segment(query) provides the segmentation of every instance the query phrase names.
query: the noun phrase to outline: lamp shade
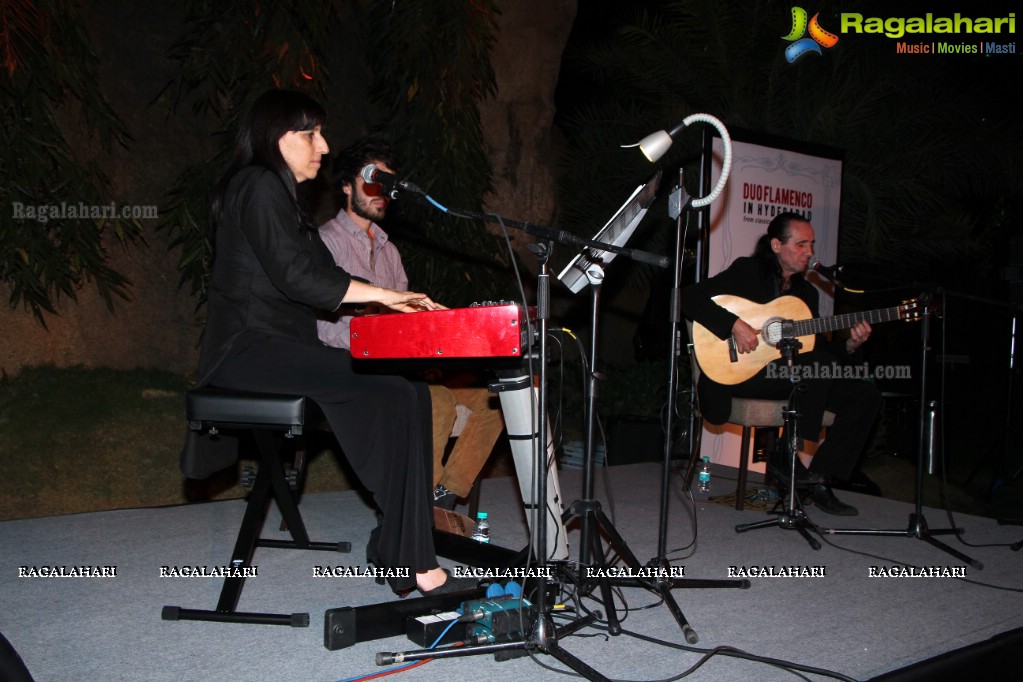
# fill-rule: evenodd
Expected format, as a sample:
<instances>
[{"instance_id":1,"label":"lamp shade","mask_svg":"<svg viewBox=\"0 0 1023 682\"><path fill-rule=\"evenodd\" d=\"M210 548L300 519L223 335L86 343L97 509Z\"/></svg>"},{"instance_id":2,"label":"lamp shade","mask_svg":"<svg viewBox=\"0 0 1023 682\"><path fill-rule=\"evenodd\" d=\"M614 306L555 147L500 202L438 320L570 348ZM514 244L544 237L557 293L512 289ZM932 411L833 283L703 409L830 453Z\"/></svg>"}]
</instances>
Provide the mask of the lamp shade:
<instances>
[{"instance_id":1,"label":"lamp shade","mask_svg":"<svg viewBox=\"0 0 1023 682\"><path fill-rule=\"evenodd\" d=\"M673 142L672 138L667 131L662 130L650 134L642 139L638 145L641 151L650 162L655 162L663 156L671 146Z\"/></svg>"},{"instance_id":2,"label":"lamp shade","mask_svg":"<svg viewBox=\"0 0 1023 682\"><path fill-rule=\"evenodd\" d=\"M727 131L721 121L711 115L698 113L689 115L669 131L660 130L645 137L637 144L622 146L630 148L638 146L646 158L652 163L658 161L672 145L674 139L687 127L696 122L708 123L716 128L722 138L723 152L722 170L715 186L707 196L692 200L691 204L693 208L700 208L713 202L722 192L729 175L731 167L732 152L731 141Z\"/></svg>"}]
</instances>

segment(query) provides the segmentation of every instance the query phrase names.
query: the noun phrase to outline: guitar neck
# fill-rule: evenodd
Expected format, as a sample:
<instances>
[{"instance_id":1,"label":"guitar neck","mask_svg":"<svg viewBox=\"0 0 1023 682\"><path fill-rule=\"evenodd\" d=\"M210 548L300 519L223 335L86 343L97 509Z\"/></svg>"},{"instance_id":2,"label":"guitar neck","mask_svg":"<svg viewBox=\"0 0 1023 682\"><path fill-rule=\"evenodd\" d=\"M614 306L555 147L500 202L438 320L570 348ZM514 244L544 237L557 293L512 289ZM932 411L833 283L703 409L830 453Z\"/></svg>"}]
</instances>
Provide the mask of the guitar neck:
<instances>
[{"instance_id":1,"label":"guitar neck","mask_svg":"<svg viewBox=\"0 0 1023 682\"><path fill-rule=\"evenodd\" d=\"M794 336L799 337L812 335L850 328L862 320L872 324L891 321L900 320L900 306L893 307L812 319L793 321Z\"/></svg>"}]
</instances>

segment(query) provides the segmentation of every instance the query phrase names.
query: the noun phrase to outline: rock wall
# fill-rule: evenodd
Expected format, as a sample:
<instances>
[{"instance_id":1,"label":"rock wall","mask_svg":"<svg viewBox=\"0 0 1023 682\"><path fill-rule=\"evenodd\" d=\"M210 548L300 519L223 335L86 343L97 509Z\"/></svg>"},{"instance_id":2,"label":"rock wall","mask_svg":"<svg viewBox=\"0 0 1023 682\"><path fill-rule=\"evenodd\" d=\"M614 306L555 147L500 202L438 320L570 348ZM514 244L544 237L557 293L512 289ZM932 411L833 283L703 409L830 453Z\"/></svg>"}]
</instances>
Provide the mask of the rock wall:
<instances>
[{"instance_id":1,"label":"rock wall","mask_svg":"<svg viewBox=\"0 0 1023 682\"><path fill-rule=\"evenodd\" d=\"M560 152L557 132L552 128L555 111L554 94L558 79L561 59L577 10L577 0L510 0L501 3L500 36L492 60L498 86L497 98L485 102L481 112L486 142L494 171L494 193L488 198L487 209L513 219L550 223L555 217L556 164Z\"/></svg>"}]
</instances>

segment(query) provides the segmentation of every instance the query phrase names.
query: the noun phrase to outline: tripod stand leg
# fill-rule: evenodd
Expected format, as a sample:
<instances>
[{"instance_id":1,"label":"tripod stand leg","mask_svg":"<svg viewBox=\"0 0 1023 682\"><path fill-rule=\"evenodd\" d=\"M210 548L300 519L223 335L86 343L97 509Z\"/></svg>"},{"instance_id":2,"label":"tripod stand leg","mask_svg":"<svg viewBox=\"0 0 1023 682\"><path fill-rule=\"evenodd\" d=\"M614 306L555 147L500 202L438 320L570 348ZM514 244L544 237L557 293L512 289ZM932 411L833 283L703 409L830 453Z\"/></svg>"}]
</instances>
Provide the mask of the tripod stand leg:
<instances>
[{"instance_id":1,"label":"tripod stand leg","mask_svg":"<svg viewBox=\"0 0 1023 682\"><path fill-rule=\"evenodd\" d=\"M401 652L377 652L376 663L381 666L431 659L462 657L493 653L497 657L501 652L512 651L522 651L546 653L562 663L582 677L593 682L609 682L609 678L604 676L577 657L559 646L558 639L590 625L601 618L599 610L573 622L555 629L546 616L541 615L533 634L527 639L471 643L467 642L462 645L450 645L445 647ZM508 636L498 636L498 640Z\"/></svg>"},{"instance_id":2,"label":"tripod stand leg","mask_svg":"<svg viewBox=\"0 0 1023 682\"><path fill-rule=\"evenodd\" d=\"M932 537L931 533L927 533L919 537L934 547L944 551L965 563L979 570L983 570L983 564L977 560L974 559Z\"/></svg>"},{"instance_id":3,"label":"tripod stand leg","mask_svg":"<svg viewBox=\"0 0 1023 682\"><path fill-rule=\"evenodd\" d=\"M922 540L973 567L979 570L983 569L982 563L937 540L933 536L941 534L957 534L962 532L962 528L939 529L935 530L929 529L923 511L924 473L928 469L927 462L934 462L936 457L937 413L937 401L925 402L926 374L928 343L929 316L925 314L923 319L922 332L924 355L921 365L921 394L920 435L915 492L915 511L910 514L908 527L904 530L890 529L828 529L824 532L835 535L856 535L903 536Z\"/></svg>"},{"instance_id":4,"label":"tripod stand leg","mask_svg":"<svg viewBox=\"0 0 1023 682\"><path fill-rule=\"evenodd\" d=\"M727 588L747 589L750 582L742 580L722 580L692 581L689 585L682 580L671 580L661 576L651 580L619 579L612 578L603 554L603 548L600 540L602 533L606 534L628 568L637 571L643 569L637 558L600 508L598 503L593 502L593 508L578 501L572 508L572 512L584 507L591 523L595 524L591 534L591 556L600 569L597 579L607 614L609 632L614 635L620 634L621 628L612 599L613 595L611 588L614 584L625 587L642 587L656 591L661 597L679 626L687 643L696 644L700 638L687 619L671 593L672 587Z\"/></svg>"},{"instance_id":5,"label":"tripod stand leg","mask_svg":"<svg viewBox=\"0 0 1023 682\"><path fill-rule=\"evenodd\" d=\"M738 533L746 532L746 531L780 525L781 516L762 521L736 525L734 530Z\"/></svg>"},{"instance_id":6,"label":"tripod stand leg","mask_svg":"<svg viewBox=\"0 0 1023 682\"><path fill-rule=\"evenodd\" d=\"M800 534L810 545L813 550L821 550L821 543L811 536L809 532L803 524L799 524L797 519L797 524L795 528Z\"/></svg>"},{"instance_id":7,"label":"tripod stand leg","mask_svg":"<svg viewBox=\"0 0 1023 682\"><path fill-rule=\"evenodd\" d=\"M801 535L814 550L820 550L823 545L810 534L809 529L814 527L798 509L794 513L784 510L777 517L763 521L737 525L734 530L738 533L775 526L779 526L784 529L795 530Z\"/></svg>"},{"instance_id":8,"label":"tripod stand leg","mask_svg":"<svg viewBox=\"0 0 1023 682\"><path fill-rule=\"evenodd\" d=\"M591 556L598 567L598 576L596 580L607 615L608 632L615 637L621 633L621 627L613 600L613 594L608 576L609 572L609 567L605 559L600 538L599 523L591 534ZM592 523L598 523L595 518ZM583 567L584 572L588 567Z\"/></svg>"},{"instance_id":9,"label":"tripod stand leg","mask_svg":"<svg viewBox=\"0 0 1023 682\"><path fill-rule=\"evenodd\" d=\"M548 644L546 652L588 680L593 681L605 681L610 682L608 678L604 676L577 657L560 647L560 644L555 641Z\"/></svg>"},{"instance_id":10,"label":"tripod stand leg","mask_svg":"<svg viewBox=\"0 0 1023 682\"><path fill-rule=\"evenodd\" d=\"M662 580L658 580L657 587L657 591L680 627L684 637L687 643L693 645L700 641L696 632L689 623L671 593L671 586L669 581Z\"/></svg>"}]
</instances>

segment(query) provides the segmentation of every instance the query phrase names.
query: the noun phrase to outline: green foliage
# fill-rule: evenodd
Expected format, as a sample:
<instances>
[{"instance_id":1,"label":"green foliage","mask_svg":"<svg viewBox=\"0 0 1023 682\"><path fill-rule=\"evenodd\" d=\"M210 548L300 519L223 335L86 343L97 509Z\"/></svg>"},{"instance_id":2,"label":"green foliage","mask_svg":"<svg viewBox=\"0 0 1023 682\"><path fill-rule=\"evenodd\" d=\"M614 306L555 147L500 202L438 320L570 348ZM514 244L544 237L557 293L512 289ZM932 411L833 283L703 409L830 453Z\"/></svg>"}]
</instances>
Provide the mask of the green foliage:
<instances>
[{"instance_id":1,"label":"green foliage","mask_svg":"<svg viewBox=\"0 0 1023 682\"><path fill-rule=\"evenodd\" d=\"M1007 62L957 56L954 60L893 58L894 46L867 39L846 39L820 57L811 56L789 65L784 58L781 36L790 22L791 3L773 0L729 4L705 0L649 0L643 10L621 11L612 36L572 45L566 55L567 70L589 80L574 108L561 119L570 141L561 193L566 228L585 229L608 211L603 197L633 186L642 175L635 151L615 148L699 111L716 115L729 126L844 149L841 249L843 258L894 264L907 276L926 276L921 270L906 270L906 262L945 271L990 252L990 239L1011 221L1005 198L1020 195L1019 163L1013 159L1023 141L1023 129L998 99L1013 67ZM696 178L700 132L683 135L660 165L669 170L685 164L688 178ZM837 26L841 12L852 8L849 2L832 3L819 15L822 26Z\"/></svg>"},{"instance_id":2,"label":"green foliage","mask_svg":"<svg viewBox=\"0 0 1023 682\"><path fill-rule=\"evenodd\" d=\"M496 80L489 58L495 39L497 6L490 0L438 0L430 3L378 1L373 5L371 33L375 63L373 98L385 112L384 122L377 127L388 132L405 163L401 172L423 186L447 208L480 211L485 193L490 192L492 173L484 145L479 104L496 92ZM501 255L501 244L479 223L444 215L435 209L399 202L391 208L399 223L394 233L402 240L403 258L414 286L451 305L464 305L472 301L507 295L507 257Z\"/></svg>"},{"instance_id":3,"label":"green foliage","mask_svg":"<svg viewBox=\"0 0 1023 682\"><path fill-rule=\"evenodd\" d=\"M218 172L225 166L237 120L254 98L270 86L304 90L325 102L330 78L325 66L331 50L329 35L331 25L340 20L340 4L295 0L267 5L253 1L191 0L185 30L170 55L180 64L180 72L164 93L173 108L190 101L194 111L212 122L218 138L213 156L181 173L161 211L161 226L172 231L175 246L181 247L181 278L204 303L212 256L208 215L209 191ZM383 125L406 164L402 170L453 208L479 210L490 185L490 170L483 142L478 104L497 89L488 56L495 37L494 6L489 0L468 4L460 0L432 3L376 2L364 16L374 55L374 99L385 112ZM455 306L494 292L502 275L499 243L482 226L398 201L392 208L393 234L402 241L403 258L414 285Z\"/></svg>"},{"instance_id":4,"label":"green foliage","mask_svg":"<svg viewBox=\"0 0 1023 682\"><path fill-rule=\"evenodd\" d=\"M323 102L330 77L326 66L330 24L337 19L339 3L313 0L288 0L266 4L257 0L189 0L184 32L171 49L170 57L179 64L178 74L162 93L172 110L189 101L194 112L210 122L215 132L215 150L212 156L183 170L171 188L166 205L162 207L160 228L172 231L172 245L182 248L179 263L182 284L189 284L192 293L199 295L199 306L205 302L207 284L211 272L213 245L210 233L209 194L218 174L226 167L238 121L256 98L269 88L285 88L303 91Z\"/></svg>"},{"instance_id":5,"label":"green foliage","mask_svg":"<svg viewBox=\"0 0 1023 682\"><path fill-rule=\"evenodd\" d=\"M60 130L62 120L75 120L81 125L72 135L99 139L99 149L93 155L116 143L126 146L129 135L97 87L97 59L75 5L67 0L39 0L33 3L0 0L0 60L0 144L4 150L0 162L0 279L10 290L8 302L13 309L22 304L45 327L44 312L55 313L54 305L63 295L75 301L78 289L91 280L111 309L114 296L127 298L130 282L110 266L103 236L110 235L124 246L142 238L139 221L104 215L101 208L113 204L107 179L86 150L77 155Z\"/></svg>"}]
</instances>

